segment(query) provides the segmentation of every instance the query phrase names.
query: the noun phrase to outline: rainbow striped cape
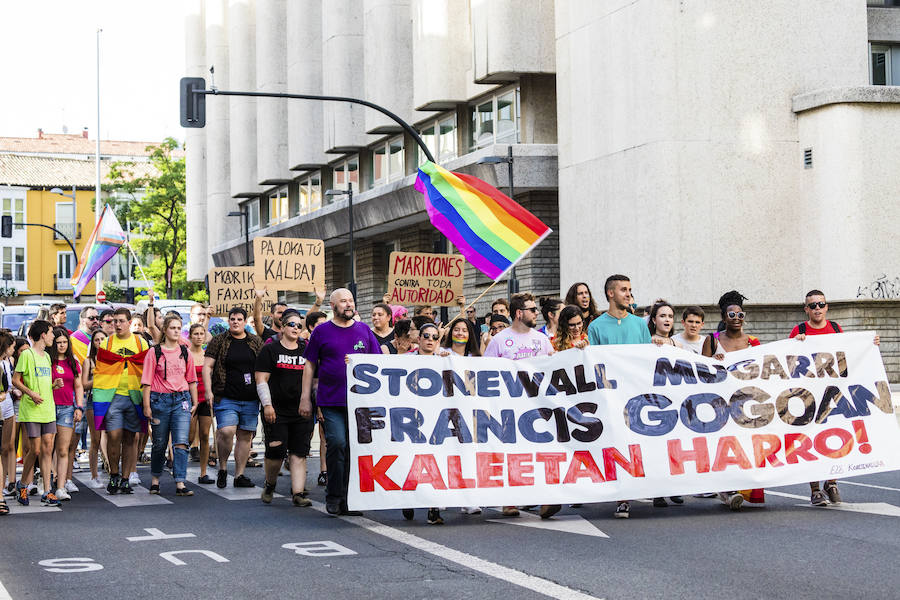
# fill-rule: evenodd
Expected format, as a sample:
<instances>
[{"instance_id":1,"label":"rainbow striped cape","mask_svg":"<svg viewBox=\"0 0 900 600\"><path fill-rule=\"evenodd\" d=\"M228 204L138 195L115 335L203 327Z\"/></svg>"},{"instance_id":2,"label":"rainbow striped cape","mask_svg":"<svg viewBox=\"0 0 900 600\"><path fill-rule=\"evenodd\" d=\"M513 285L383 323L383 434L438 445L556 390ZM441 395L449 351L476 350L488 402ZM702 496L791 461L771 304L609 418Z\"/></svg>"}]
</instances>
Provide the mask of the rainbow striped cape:
<instances>
[{"instance_id":1,"label":"rainbow striped cape","mask_svg":"<svg viewBox=\"0 0 900 600\"><path fill-rule=\"evenodd\" d=\"M104 348L100 348L97 355L93 378L93 400L95 425L98 430L105 429L103 423L109 407L118 386L119 381L126 365L128 366L129 394L131 401L138 409L138 414L144 422L142 407L141 379L144 359L147 353L148 349L130 356L121 356Z\"/></svg>"},{"instance_id":2,"label":"rainbow striped cape","mask_svg":"<svg viewBox=\"0 0 900 600\"><path fill-rule=\"evenodd\" d=\"M429 161L420 166L415 188L424 194L426 206L432 224L454 244L471 264L495 281L501 278L549 234L553 231L526 209L492 186L477 178L464 174L449 171Z\"/></svg>"},{"instance_id":3,"label":"rainbow striped cape","mask_svg":"<svg viewBox=\"0 0 900 600\"><path fill-rule=\"evenodd\" d=\"M74 355L79 364L83 364L87 356L90 343L90 334L86 333L79 329L71 334L70 338L73 355Z\"/></svg>"}]
</instances>

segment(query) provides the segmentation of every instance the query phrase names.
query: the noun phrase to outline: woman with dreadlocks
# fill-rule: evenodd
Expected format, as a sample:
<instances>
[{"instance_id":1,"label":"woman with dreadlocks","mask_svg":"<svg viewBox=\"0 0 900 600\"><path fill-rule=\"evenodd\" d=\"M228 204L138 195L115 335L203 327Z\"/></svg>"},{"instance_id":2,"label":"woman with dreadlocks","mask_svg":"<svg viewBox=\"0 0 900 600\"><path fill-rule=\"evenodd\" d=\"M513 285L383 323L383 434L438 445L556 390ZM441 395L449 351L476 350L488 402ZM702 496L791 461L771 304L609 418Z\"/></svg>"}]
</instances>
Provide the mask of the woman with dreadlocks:
<instances>
[{"instance_id":1,"label":"woman with dreadlocks","mask_svg":"<svg viewBox=\"0 0 900 600\"><path fill-rule=\"evenodd\" d=\"M743 302L747 299L737 291L733 290L722 295L718 302L724 325L724 329L708 335L703 343L703 356L714 357L719 360L723 360L726 354L754 346L760 345L759 339L744 332L743 327L746 314L743 308Z\"/></svg>"},{"instance_id":2,"label":"woman with dreadlocks","mask_svg":"<svg viewBox=\"0 0 900 600\"><path fill-rule=\"evenodd\" d=\"M759 339L744 332L743 327L746 314L743 308L743 302L748 299L734 289L722 295L718 302L724 324L724 329L708 335L704 341L702 355L709 357L713 357L719 360L724 360L726 354L761 344ZM764 503L764 489L753 489L740 492L722 492L718 494L719 499L733 510L739 510L744 500L754 503Z\"/></svg>"}]
</instances>

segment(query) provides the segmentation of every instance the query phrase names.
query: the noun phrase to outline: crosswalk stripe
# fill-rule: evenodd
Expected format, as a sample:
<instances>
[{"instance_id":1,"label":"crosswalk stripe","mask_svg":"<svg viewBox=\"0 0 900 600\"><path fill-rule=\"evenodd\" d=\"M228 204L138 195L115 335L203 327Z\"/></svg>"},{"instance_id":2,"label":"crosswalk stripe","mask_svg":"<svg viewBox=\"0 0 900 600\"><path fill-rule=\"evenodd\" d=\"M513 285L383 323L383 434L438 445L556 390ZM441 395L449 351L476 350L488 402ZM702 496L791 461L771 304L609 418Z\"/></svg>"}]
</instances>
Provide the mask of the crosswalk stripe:
<instances>
[{"instance_id":1,"label":"crosswalk stripe","mask_svg":"<svg viewBox=\"0 0 900 600\"><path fill-rule=\"evenodd\" d=\"M134 494L121 494L111 495L107 493L105 488L93 489L88 484L90 481L90 473L74 475L79 482L83 483L85 488L95 493L105 500L120 508L139 506L160 505L171 504L171 501L158 495L151 495L147 489L139 485L132 486ZM104 478L104 485L107 480Z\"/></svg>"},{"instance_id":2,"label":"crosswalk stripe","mask_svg":"<svg viewBox=\"0 0 900 600\"><path fill-rule=\"evenodd\" d=\"M50 514L61 513L62 509L58 506L54 507L41 505L38 497L36 501L35 498L31 498L29 506L23 506L17 502L14 498L6 500L10 510L10 516L33 514L41 513L42 514Z\"/></svg>"},{"instance_id":3,"label":"crosswalk stripe","mask_svg":"<svg viewBox=\"0 0 900 600\"><path fill-rule=\"evenodd\" d=\"M260 498L261 488L255 486L251 488L235 488L233 485L234 478L229 474L225 488L218 488L215 484L211 484L199 486L202 490L212 493L228 500L248 500ZM187 470L187 477L189 481L196 481L200 474L200 467L189 467ZM211 477L215 478L216 470L209 468L208 473ZM279 494L275 494L275 497L283 497Z\"/></svg>"}]
</instances>

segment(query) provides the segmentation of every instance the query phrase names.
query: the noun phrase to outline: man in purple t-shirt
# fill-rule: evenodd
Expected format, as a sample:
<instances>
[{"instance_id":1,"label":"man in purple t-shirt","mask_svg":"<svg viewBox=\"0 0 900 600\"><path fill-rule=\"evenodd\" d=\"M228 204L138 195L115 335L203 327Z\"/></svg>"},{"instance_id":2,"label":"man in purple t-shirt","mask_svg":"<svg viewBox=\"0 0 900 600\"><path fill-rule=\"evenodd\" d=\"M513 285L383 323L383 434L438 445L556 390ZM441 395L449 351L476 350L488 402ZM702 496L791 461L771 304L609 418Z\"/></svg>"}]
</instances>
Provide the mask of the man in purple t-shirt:
<instances>
[{"instance_id":1,"label":"man in purple t-shirt","mask_svg":"<svg viewBox=\"0 0 900 600\"><path fill-rule=\"evenodd\" d=\"M308 365L303 374L301 399L299 410L301 416L309 418L313 411L311 396L313 378L318 376L317 403L322 412L326 443L326 463L328 475L326 490L326 511L332 515L360 515L359 511L349 511L347 505L350 468L350 459L347 402L346 356L353 353L380 354L380 345L372 332L364 323L354 321L355 307L353 296L348 289L338 288L331 295L330 301L334 317L329 321L318 325L312 332L304 355Z\"/></svg>"}]
</instances>

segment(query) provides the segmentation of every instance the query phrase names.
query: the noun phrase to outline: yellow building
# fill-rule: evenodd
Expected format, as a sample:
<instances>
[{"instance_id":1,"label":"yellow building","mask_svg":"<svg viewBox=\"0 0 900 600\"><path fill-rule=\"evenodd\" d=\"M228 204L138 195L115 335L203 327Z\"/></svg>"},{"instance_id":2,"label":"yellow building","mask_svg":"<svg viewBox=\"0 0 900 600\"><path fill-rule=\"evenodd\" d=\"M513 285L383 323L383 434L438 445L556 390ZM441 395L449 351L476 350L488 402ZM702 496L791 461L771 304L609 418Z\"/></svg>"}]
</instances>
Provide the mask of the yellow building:
<instances>
[{"instance_id":1,"label":"yellow building","mask_svg":"<svg viewBox=\"0 0 900 600\"><path fill-rule=\"evenodd\" d=\"M72 301L71 277L95 223L94 201L96 177L94 155L95 141L88 140L86 131L81 135L53 135L40 132L37 138L0 138L0 215L12 215L13 223L27 223L32 225L14 225L12 238L0 238L0 285L17 289L18 297L7 302L15 303L29 299ZM140 176L150 171L146 148L150 143L101 141L101 182L106 183L110 162L129 160L136 162L135 175ZM122 270L117 263L124 262L124 248L113 262L111 274L107 267L105 280L119 281ZM85 301L96 294L95 282L91 281L81 294ZM75 247L75 255L63 236L67 237ZM76 202L74 215L71 196L74 192ZM62 193L52 193L56 188Z\"/></svg>"}]
</instances>

